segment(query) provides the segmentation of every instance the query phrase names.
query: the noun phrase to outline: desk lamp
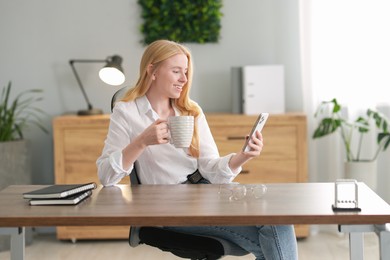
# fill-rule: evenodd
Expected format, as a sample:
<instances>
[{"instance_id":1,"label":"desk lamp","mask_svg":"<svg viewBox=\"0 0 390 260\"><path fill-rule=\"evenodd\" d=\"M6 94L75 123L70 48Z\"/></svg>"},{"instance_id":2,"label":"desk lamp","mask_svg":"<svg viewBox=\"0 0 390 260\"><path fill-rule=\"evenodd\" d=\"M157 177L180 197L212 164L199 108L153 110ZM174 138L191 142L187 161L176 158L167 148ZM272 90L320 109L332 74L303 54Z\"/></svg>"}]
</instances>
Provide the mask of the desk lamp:
<instances>
[{"instance_id":1,"label":"desk lamp","mask_svg":"<svg viewBox=\"0 0 390 260\"><path fill-rule=\"evenodd\" d=\"M87 110L79 110L77 114L80 115L92 115L103 114L103 110L94 108L93 107L89 100L85 90L78 74L75 68L74 63L107 63L99 72L99 76L101 80L107 84L115 86L121 85L125 80L125 78L122 67L121 68L122 58L117 55L113 55L104 60L75 59L70 60L69 62L77 81L80 88L86 101L88 108Z\"/></svg>"}]
</instances>

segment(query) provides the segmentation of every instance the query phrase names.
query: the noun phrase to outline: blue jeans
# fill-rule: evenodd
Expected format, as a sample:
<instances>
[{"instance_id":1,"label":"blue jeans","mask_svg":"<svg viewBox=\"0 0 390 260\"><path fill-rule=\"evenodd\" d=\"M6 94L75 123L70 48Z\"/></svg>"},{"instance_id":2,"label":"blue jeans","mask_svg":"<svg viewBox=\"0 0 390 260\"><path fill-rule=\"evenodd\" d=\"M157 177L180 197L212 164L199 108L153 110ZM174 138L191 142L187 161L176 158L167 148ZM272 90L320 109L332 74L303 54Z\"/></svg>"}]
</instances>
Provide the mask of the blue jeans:
<instances>
[{"instance_id":1,"label":"blue jeans","mask_svg":"<svg viewBox=\"0 0 390 260\"><path fill-rule=\"evenodd\" d=\"M166 229L185 232L193 234L206 235L222 238L235 243L247 251L255 255L257 260L265 260L263 259L272 260L294 260L298 259L297 249L297 245L294 228L291 224L282 226L207 226L185 227L163 227Z\"/></svg>"}]
</instances>

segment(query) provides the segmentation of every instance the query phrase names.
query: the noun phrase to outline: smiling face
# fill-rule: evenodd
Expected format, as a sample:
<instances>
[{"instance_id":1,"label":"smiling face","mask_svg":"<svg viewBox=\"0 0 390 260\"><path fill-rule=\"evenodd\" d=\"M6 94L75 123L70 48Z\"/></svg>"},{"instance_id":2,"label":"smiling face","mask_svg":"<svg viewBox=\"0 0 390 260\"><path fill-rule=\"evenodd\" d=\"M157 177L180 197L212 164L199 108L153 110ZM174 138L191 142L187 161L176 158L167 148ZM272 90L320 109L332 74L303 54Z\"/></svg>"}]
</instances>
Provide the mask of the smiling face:
<instances>
[{"instance_id":1,"label":"smiling face","mask_svg":"<svg viewBox=\"0 0 390 260\"><path fill-rule=\"evenodd\" d=\"M153 81L149 90L152 91L162 98L175 99L179 98L184 86L187 82L188 57L184 54L177 54L167 59L160 64L153 73L152 77Z\"/></svg>"}]
</instances>

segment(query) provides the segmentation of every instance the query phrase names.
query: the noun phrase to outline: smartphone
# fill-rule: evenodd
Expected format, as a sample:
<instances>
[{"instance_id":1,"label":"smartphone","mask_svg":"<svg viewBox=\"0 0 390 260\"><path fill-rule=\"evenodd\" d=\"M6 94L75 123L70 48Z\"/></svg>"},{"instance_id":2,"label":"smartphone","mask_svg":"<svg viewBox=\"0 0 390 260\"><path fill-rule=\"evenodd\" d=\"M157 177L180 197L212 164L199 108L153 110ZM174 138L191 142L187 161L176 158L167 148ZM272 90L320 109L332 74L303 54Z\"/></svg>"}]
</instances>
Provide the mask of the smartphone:
<instances>
[{"instance_id":1,"label":"smartphone","mask_svg":"<svg viewBox=\"0 0 390 260\"><path fill-rule=\"evenodd\" d=\"M250 151L250 147L248 146L248 142L250 141L252 136L254 135L257 130L261 132L268 118L269 114L270 113L261 113L258 117L255 123L252 128L251 133L250 131L249 137L246 141L242 150L245 152L246 152Z\"/></svg>"}]
</instances>

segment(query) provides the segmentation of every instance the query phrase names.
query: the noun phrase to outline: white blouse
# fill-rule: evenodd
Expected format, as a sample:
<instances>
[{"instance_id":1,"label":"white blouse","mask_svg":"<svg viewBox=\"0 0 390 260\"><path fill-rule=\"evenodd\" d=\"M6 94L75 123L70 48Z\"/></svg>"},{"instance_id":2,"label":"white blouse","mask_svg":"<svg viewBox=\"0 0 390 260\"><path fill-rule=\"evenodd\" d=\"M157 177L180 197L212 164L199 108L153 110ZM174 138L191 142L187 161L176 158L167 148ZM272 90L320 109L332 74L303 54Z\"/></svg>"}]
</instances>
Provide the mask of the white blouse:
<instances>
[{"instance_id":1,"label":"white blouse","mask_svg":"<svg viewBox=\"0 0 390 260\"><path fill-rule=\"evenodd\" d=\"M142 184L178 184L187 180L187 176L199 169L203 177L207 179L212 183L229 183L236 177L241 170L241 167L234 172L230 169L228 165L230 158L234 155L233 153L223 157L219 156L218 150L203 112L198 116L198 130L200 138L200 158L195 158L187 154L188 148L176 148L171 144L148 145L135 162L138 176ZM153 110L146 96L144 96L130 102L117 102L111 115L109 129L102 154L97 160L98 175L101 182L104 186L116 185L121 179L129 175L133 169L134 165L125 170L122 165L122 150L145 129L159 118L158 114ZM175 114L180 116L180 113L175 107Z\"/></svg>"}]
</instances>

